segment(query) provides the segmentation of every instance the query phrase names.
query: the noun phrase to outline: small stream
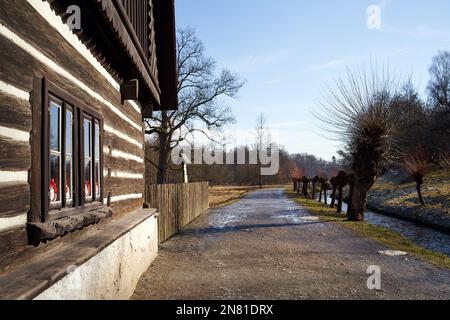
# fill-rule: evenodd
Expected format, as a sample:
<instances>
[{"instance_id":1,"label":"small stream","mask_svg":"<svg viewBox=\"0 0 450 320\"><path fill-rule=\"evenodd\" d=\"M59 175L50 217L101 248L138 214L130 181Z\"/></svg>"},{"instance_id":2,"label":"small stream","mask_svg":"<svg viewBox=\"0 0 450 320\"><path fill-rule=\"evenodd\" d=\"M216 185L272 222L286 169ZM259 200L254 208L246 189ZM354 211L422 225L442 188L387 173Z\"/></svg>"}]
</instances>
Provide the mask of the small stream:
<instances>
[{"instance_id":1,"label":"small stream","mask_svg":"<svg viewBox=\"0 0 450 320\"><path fill-rule=\"evenodd\" d=\"M404 237L425 248L438 252L443 253L450 257L450 235L438 231L431 228L418 226L411 222L380 214L367 210L365 212L365 220L371 224L388 228L397 232L404 236ZM347 204L343 202L343 212L347 212ZM328 204L331 204L331 197L329 196Z\"/></svg>"}]
</instances>

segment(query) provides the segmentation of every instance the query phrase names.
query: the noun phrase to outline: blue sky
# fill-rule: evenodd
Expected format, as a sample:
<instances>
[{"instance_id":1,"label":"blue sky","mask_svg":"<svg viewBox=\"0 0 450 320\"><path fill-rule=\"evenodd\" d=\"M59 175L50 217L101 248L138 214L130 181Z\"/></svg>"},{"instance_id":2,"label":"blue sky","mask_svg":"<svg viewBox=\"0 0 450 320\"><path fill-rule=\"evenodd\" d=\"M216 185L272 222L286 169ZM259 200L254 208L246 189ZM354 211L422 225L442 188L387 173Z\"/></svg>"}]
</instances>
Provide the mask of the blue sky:
<instances>
[{"instance_id":1,"label":"blue sky","mask_svg":"<svg viewBox=\"0 0 450 320\"><path fill-rule=\"evenodd\" d=\"M325 87L333 84L333 80L344 75L347 66L351 68L369 64L373 61L387 64L399 74L411 75L421 94L425 94L425 89L429 78L428 68L432 58L439 50L450 50L450 0L411 1L401 0L350 1L252 0L176 0L178 28L188 26L194 28L207 49L207 55L214 57L220 66L238 72L247 82L238 100L227 101L232 107L237 123L228 129L234 131L254 128L258 113L264 113L272 130L290 153L307 152L329 160L341 146L334 141L325 138L310 110L315 110ZM372 30L367 27L367 8L371 5L378 5L381 9L381 30Z\"/></svg>"}]
</instances>

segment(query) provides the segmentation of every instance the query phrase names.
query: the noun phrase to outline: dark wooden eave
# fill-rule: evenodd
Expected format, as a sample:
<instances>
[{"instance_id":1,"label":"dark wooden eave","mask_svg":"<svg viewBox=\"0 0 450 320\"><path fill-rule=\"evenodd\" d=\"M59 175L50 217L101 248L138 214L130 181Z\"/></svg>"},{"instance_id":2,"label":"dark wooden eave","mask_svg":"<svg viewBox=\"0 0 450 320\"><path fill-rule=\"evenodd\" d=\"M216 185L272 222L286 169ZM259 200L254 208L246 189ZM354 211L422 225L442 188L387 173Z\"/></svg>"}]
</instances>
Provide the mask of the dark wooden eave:
<instances>
[{"instance_id":1,"label":"dark wooden eave","mask_svg":"<svg viewBox=\"0 0 450 320\"><path fill-rule=\"evenodd\" d=\"M176 44L175 9L174 0L153 0L155 23L155 34L157 46L157 59L159 74L159 81L161 89L161 102L160 107L155 107L155 110L178 110L178 104L177 92L178 82L178 77L176 57Z\"/></svg>"},{"instance_id":2,"label":"dark wooden eave","mask_svg":"<svg viewBox=\"0 0 450 320\"><path fill-rule=\"evenodd\" d=\"M153 0L153 9L154 23L148 27L154 28L156 43L151 49L156 50L156 59L148 59L148 55L141 46L130 20L127 16L122 0L47 0L59 15L65 18L67 6L78 5L82 11L81 22L82 30L76 31L77 35L86 45L107 70L122 84L134 79L139 81L139 100L144 116L151 114L152 110L159 110L164 109L169 110L177 108L177 99L176 86L177 80L175 60L169 57L175 57L175 25L173 0Z\"/></svg>"}]
</instances>

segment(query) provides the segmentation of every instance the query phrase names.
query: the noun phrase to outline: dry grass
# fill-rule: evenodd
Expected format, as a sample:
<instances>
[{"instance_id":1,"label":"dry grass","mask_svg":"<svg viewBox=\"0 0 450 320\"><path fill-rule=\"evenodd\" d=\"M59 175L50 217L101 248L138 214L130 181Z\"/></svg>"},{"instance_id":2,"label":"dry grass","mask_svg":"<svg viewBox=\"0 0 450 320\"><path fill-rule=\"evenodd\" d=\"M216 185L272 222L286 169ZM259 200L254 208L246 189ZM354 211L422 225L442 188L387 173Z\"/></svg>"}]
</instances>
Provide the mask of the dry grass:
<instances>
[{"instance_id":1,"label":"dry grass","mask_svg":"<svg viewBox=\"0 0 450 320\"><path fill-rule=\"evenodd\" d=\"M230 204L240 199L244 196L250 191L258 189L260 187L252 186L214 186L209 188L209 204L211 208L218 207Z\"/></svg>"},{"instance_id":2,"label":"dry grass","mask_svg":"<svg viewBox=\"0 0 450 320\"><path fill-rule=\"evenodd\" d=\"M250 192L259 189L259 186L213 186L209 188L209 202L210 208L220 207L231 204L237 201L246 195ZM279 186L265 186L263 188L281 187Z\"/></svg>"},{"instance_id":3,"label":"dry grass","mask_svg":"<svg viewBox=\"0 0 450 320\"><path fill-rule=\"evenodd\" d=\"M434 252L417 245L413 242L407 239L400 234L390 229L370 224L366 222L352 222L346 221L346 216L343 214L337 214L335 209L330 208L324 204L310 199L305 199L298 196L292 191L287 188L286 192L289 197L307 209L311 214L329 222L336 223L342 226L350 229L365 237L370 238L382 244L391 249L403 251L407 252L410 255L438 266L444 267L450 269L450 257L440 253Z\"/></svg>"},{"instance_id":4,"label":"dry grass","mask_svg":"<svg viewBox=\"0 0 450 320\"><path fill-rule=\"evenodd\" d=\"M384 178L380 178L375 184L369 194L369 199L376 197L382 197L385 204L392 206L400 206L418 209L422 208L421 207L418 200L415 184L414 182L400 184L394 183ZM450 215L450 170L437 170L425 176L422 188L423 196L428 208L438 209Z\"/></svg>"}]
</instances>

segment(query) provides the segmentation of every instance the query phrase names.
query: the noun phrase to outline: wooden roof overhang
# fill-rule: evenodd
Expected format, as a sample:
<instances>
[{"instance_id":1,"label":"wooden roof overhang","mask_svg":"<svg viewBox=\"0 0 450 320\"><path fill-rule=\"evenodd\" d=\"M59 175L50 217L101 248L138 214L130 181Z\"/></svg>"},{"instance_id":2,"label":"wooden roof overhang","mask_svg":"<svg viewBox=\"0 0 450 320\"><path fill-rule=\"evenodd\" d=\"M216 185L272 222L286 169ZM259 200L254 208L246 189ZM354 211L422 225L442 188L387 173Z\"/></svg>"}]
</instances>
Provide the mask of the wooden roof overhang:
<instances>
[{"instance_id":1,"label":"wooden roof overhang","mask_svg":"<svg viewBox=\"0 0 450 320\"><path fill-rule=\"evenodd\" d=\"M155 110L178 110L178 76L176 56L176 35L175 12L175 7L174 0L153 0L155 27L156 48L160 87L162 91L161 98L161 108L155 108Z\"/></svg>"},{"instance_id":2,"label":"wooden roof overhang","mask_svg":"<svg viewBox=\"0 0 450 320\"><path fill-rule=\"evenodd\" d=\"M134 0L42 0L48 1L54 10L65 20L68 16L66 12L69 6L76 5L81 8L81 30L73 30L86 45L107 70L111 73L120 84L124 84L136 78L139 82L138 99L141 105L143 118L150 116L153 110L177 110L177 82L175 45L175 23L174 0L138 0L142 1L148 1L152 12L149 12L151 18L147 25L142 24L138 17L127 15L126 3ZM148 32L149 46L144 48L136 33L142 33L142 29Z\"/></svg>"}]
</instances>

